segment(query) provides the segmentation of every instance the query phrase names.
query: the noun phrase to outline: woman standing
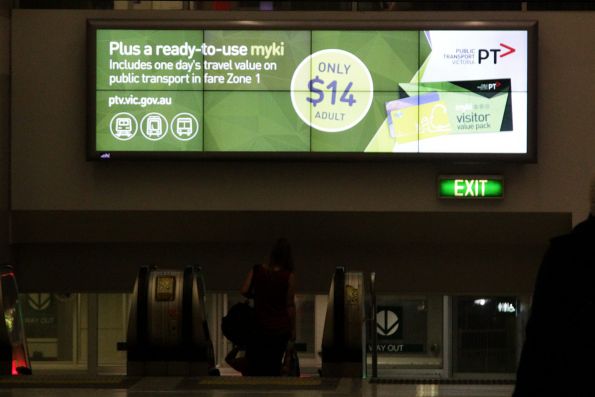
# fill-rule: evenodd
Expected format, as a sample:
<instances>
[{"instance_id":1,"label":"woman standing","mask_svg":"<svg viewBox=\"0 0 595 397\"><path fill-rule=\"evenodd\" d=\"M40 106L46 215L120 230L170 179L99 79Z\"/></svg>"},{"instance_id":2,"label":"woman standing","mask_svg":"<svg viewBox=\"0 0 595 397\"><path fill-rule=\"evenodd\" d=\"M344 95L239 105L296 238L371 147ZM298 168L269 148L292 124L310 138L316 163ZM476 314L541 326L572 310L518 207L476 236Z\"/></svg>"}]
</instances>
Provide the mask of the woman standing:
<instances>
[{"instance_id":1,"label":"woman standing","mask_svg":"<svg viewBox=\"0 0 595 397\"><path fill-rule=\"evenodd\" d=\"M286 351L292 349L296 334L295 328L294 275L294 267L290 244L287 240L282 238L275 243L271 251L268 263L255 266L248 274L241 289L241 294L247 297L254 298L254 307L257 326L252 342L248 344L246 352L247 368L246 374L253 376L279 376L281 368L283 356Z\"/></svg>"}]
</instances>

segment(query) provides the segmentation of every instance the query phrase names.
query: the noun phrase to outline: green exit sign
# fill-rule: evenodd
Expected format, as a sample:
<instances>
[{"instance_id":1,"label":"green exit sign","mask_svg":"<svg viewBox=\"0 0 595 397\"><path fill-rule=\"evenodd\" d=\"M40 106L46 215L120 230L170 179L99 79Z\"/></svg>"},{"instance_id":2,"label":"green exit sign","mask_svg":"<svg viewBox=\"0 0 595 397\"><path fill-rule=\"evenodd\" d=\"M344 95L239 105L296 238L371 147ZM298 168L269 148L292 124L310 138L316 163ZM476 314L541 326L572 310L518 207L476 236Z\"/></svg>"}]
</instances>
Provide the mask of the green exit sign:
<instances>
[{"instance_id":1,"label":"green exit sign","mask_svg":"<svg viewBox=\"0 0 595 397\"><path fill-rule=\"evenodd\" d=\"M440 198L465 199L481 199L488 198L497 199L503 197L503 181L501 176L460 176L456 177L450 176L440 176L438 179L438 190Z\"/></svg>"}]
</instances>

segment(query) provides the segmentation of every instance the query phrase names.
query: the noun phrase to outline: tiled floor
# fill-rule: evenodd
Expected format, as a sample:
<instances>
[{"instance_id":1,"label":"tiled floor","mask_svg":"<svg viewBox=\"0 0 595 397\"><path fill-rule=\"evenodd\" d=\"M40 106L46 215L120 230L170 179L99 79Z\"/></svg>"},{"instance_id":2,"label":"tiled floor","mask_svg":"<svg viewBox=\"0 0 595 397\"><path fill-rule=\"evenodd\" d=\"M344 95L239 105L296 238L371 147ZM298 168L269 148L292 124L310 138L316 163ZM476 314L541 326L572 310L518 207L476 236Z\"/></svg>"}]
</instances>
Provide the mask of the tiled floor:
<instances>
[{"instance_id":1,"label":"tiled floor","mask_svg":"<svg viewBox=\"0 0 595 397\"><path fill-rule=\"evenodd\" d=\"M147 378L142 379L131 387L127 389L60 388L6 388L7 384L0 387L0 397L102 397L153 396L173 397L184 396L219 397L261 396L330 397L420 397L507 397L512 394L513 385L429 385L377 384L373 384L357 379L341 379L332 388L328 387L294 390L289 386L280 388L272 383L268 386L266 381L259 382L263 385L242 387L236 384L231 387L217 386L192 390L180 390L178 386L182 379L173 377L165 378Z\"/></svg>"}]
</instances>

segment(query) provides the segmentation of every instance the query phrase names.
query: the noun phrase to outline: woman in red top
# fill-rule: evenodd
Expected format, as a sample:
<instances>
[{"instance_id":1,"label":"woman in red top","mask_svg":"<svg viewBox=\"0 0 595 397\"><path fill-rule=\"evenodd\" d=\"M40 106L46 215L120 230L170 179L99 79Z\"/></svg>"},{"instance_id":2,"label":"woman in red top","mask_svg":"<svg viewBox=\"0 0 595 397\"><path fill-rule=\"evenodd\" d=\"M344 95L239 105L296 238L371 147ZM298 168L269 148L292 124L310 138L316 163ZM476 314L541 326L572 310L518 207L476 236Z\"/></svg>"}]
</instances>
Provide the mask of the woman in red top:
<instances>
[{"instance_id":1,"label":"woman in red top","mask_svg":"<svg viewBox=\"0 0 595 397\"><path fill-rule=\"evenodd\" d=\"M291 349L295 340L295 314L293 261L289 242L285 239L279 239L273 246L268 263L256 266L249 272L240 291L242 295L254 298L254 306L257 326L252 342L247 346L246 357L248 367L245 374L253 376L279 376L281 368L283 356L286 350Z\"/></svg>"}]
</instances>

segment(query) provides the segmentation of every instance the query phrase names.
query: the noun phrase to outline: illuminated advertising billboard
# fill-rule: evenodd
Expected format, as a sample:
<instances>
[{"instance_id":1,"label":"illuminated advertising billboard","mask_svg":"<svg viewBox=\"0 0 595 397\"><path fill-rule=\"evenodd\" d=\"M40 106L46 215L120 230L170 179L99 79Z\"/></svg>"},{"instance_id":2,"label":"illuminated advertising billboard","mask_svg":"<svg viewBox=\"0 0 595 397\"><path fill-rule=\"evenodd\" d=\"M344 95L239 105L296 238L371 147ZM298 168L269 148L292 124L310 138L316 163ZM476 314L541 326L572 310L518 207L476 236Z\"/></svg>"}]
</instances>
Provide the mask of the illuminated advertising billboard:
<instances>
[{"instance_id":1,"label":"illuminated advertising billboard","mask_svg":"<svg viewBox=\"0 0 595 397\"><path fill-rule=\"evenodd\" d=\"M205 22L89 21L89 145L89 159L136 158L332 158L407 159L423 158L535 160L534 96L535 23L466 23L462 22L423 24L332 22L325 23L273 22Z\"/></svg>"}]
</instances>

